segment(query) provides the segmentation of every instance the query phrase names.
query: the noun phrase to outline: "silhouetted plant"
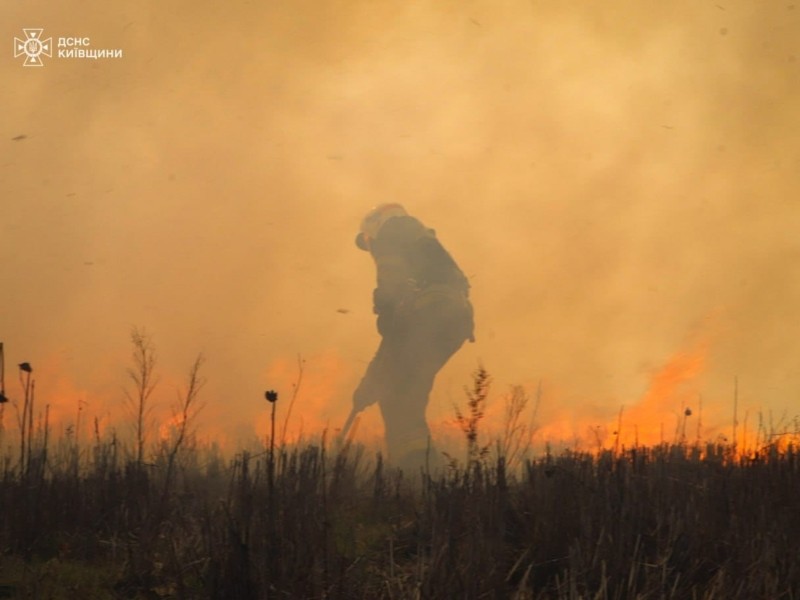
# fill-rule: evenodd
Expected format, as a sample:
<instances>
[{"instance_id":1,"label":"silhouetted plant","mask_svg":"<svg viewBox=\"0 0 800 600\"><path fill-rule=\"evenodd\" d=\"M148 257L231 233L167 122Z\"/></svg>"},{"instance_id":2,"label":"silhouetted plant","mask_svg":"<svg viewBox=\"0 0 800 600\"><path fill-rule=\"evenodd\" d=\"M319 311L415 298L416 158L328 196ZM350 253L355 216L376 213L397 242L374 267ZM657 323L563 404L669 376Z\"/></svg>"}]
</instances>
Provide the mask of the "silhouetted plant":
<instances>
[{"instance_id":1,"label":"silhouetted plant","mask_svg":"<svg viewBox=\"0 0 800 600\"><path fill-rule=\"evenodd\" d=\"M144 459L144 451L147 439L148 419L152 409L150 398L159 381L155 373L156 355L151 338L144 329L136 327L131 331L131 341L133 346L132 357L133 366L127 369L127 373L134 386L134 391L126 389L125 393L134 417L135 453L136 463L141 466Z\"/></svg>"},{"instance_id":2,"label":"silhouetted plant","mask_svg":"<svg viewBox=\"0 0 800 600\"><path fill-rule=\"evenodd\" d=\"M465 387L465 392L467 396L467 411L465 415L458 406L454 404L454 410L457 424L465 436L467 449L466 456L466 473L478 469L489 453L489 444L480 447L478 440L479 425L485 414L485 408L491 383L491 378L488 372L483 366L479 366L473 373L472 387ZM457 463L452 456L445 452L445 455L453 468Z\"/></svg>"}]
</instances>

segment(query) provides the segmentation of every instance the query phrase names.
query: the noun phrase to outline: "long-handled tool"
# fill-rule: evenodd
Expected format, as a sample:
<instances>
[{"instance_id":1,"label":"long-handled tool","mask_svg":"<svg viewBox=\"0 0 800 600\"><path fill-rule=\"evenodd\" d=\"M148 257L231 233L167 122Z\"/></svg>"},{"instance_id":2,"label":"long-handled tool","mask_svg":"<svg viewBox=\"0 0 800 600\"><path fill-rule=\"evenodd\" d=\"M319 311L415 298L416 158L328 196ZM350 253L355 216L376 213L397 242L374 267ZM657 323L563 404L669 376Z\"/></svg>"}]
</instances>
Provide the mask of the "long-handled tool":
<instances>
[{"instance_id":1,"label":"long-handled tool","mask_svg":"<svg viewBox=\"0 0 800 600\"><path fill-rule=\"evenodd\" d=\"M356 418L362 411L376 402L381 392L381 369L384 368L385 356L384 341L382 341L376 354L368 366L365 375L354 394L354 404L348 417L339 434L339 440L344 441L354 423Z\"/></svg>"},{"instance_id":2,"label":"long-handled tool","mask_svg":"<svg viewBox=\"0 0 800 600\"><path fill-rule=\"evenodd\" d=\"M352 426L356 416L362 411L354 406L351 411L339 435L339 440L345 440L348 433Z\"/></svg>"}]
</instances>

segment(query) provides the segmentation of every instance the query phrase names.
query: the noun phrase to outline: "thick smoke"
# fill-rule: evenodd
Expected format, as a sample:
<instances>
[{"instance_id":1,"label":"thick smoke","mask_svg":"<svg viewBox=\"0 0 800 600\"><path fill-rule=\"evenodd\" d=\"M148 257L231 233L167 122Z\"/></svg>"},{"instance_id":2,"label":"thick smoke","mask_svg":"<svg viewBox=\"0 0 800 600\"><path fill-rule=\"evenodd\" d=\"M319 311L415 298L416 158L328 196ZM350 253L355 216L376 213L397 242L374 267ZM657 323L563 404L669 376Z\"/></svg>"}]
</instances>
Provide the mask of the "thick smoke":
<instances>
[{"instance_id":1,"label":"thick smoke","mask_svg":"<svg viewBox=\"0 0 800 600\"><path fill-rule=\"evenodd\" d=\"M158 400L168 406L197 352L206 355L205 427L234 440L266 431L265 388L277 387L289 399L300 353L306 363L293 415L307 432L340 425L349 408L350 395L377 344L370 304L373 266L352 244L360 216L374 204L397 200L435 230L472 281L478 342L464 349L440 374L429 412L432 419L447 419L479 361L493 374L497 395L511 384L542 385L542 419L568 413L604 422L646 397L659 368L703 339L707 355L686 389L728 416L736 377L742 406L791 416L800 387L796 372L800 315L799 96L800 12L790 3L714 2L447 2L435 8L414 2L149 2L125 7L93 1L77 7L53 2L12 0L0 7L0 35L9 50L0 57L0 269L3 291L0 332L9 365L26 359L36 365L40 394L54 404L85 398L112 414L122 402L131 326L145 326L154 338L163 377ZM50 36L87 36L97 48L123 48L122 59L87 60L50 58L43 68L23 68L11 51L12 39L34 25ZM377 415L370 413L361 429L379 428Z\"/></svg>"}]
</instances>

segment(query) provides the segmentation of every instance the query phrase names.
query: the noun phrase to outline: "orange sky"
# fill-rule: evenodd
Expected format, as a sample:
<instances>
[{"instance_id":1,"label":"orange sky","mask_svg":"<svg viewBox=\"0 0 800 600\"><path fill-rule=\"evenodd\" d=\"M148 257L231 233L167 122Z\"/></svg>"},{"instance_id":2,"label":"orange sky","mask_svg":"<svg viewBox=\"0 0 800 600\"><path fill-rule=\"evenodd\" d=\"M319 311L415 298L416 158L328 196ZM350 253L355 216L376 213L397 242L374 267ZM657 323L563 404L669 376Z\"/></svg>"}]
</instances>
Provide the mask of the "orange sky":
<instances>
[{"instance_id":1,"label":"orange sky","mask_svg":"<svg viewBox=\"0 0 800 600\"><path fill-rule=\"evenodd\" d=\"M288 400L299 354L304 358L304 377L291 420L307 432L340 425L349 410L350 395L378 343L370 308L374 274L370 260L352 244L361 215L377 202L398 201L435 230L472 281L478 339L441 371L428 413L433 422L449 420L479 359L493 375L496 403L512 384L543 388L539 424L583 431L587 424L615 424L621 405L632 420L664 366L704 341L703 367L678 385L662 409L670 432L681 406L702 396L706 418L731 423L734 378L738 377L741 410L795 416L800 385L797 372L800 318L800 9L788 2L488 1L431 3L388 1L211 2L65 3L7 0L0 7L0 76L0 339L6 347L6 388L12 398L20 396L15 363L32 362L41 400L75 406L80 396L96 414L113 414L123 402L132 326L143 326L152 334L163 379L153 399L167 412L197 352L205 354L202 430L237 441L266 431L265 389L276 388ZM47 36L89 37L94 48L122 48L119 60L46 59L44 68L27 68L12 54L12 40L26 27L43 27ZM380 431L374 409L363 418L362 433Z\"/></svg>"}]
</instances>

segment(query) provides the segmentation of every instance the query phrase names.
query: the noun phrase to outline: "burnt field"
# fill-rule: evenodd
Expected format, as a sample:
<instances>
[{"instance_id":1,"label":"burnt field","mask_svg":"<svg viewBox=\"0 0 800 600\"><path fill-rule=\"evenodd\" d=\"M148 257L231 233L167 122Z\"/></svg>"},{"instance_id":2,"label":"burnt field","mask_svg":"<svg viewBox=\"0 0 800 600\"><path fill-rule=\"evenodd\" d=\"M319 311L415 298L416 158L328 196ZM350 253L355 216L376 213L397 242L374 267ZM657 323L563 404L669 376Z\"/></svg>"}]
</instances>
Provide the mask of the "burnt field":
<instances>
[{"instance_id":1,"label":"burnt field","mask_svg":"<svg viewBox=\"0 0 800 600\"><path fill-rule=\"evenodd\" d=\"M98 440L81 448L63 439L49 448L34 445L23 468L8 457L4 462L0 492L0 597L33 598L798 598L800 589L800 453L790 444L737 456L729 446L676 444L594 453L564 452L527 460L511 473L502 458L473 456L438 473L395 471L360 447L324 442L299 447L240 454L228 461L212 449L163 442L151 462L138 462L115 439Z\"/></svg>"}]
</instances>

